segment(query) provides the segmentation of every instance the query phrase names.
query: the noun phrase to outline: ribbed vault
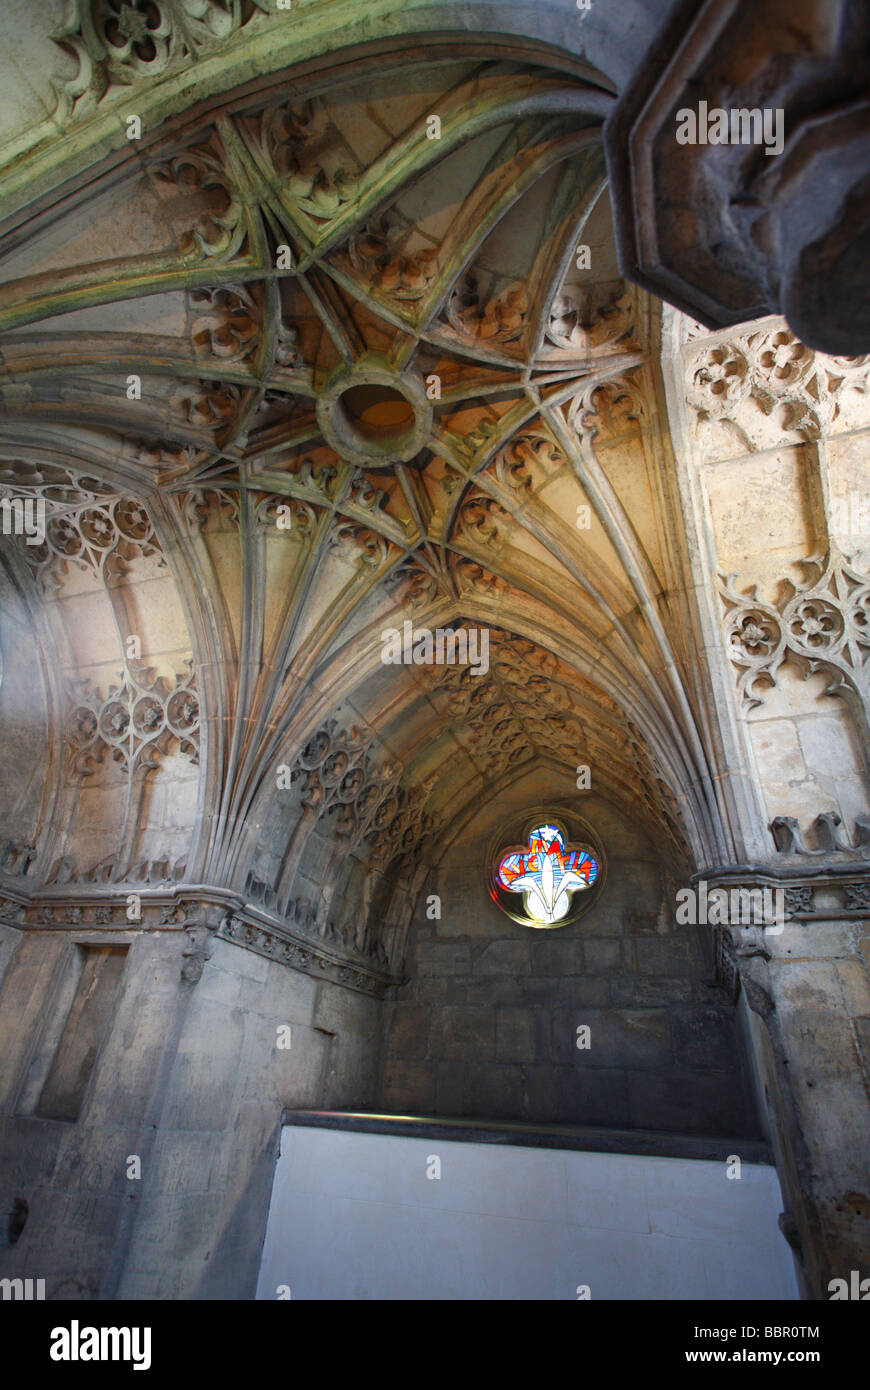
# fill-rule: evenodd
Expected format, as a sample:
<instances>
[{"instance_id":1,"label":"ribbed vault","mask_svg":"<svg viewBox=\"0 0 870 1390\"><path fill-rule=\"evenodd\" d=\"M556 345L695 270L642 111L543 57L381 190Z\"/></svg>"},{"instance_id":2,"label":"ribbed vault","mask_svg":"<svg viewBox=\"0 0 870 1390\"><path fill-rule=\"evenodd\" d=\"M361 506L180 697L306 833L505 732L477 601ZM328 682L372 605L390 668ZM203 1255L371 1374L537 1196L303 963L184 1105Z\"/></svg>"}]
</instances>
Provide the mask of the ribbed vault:
<instances>
[{"instance_id":1,"label":"ribbed vault","mask_svg":"<svg viewBox=\"0 0 870 1390\"><path fill-rule=\"evenodd\" d=\"M361 69L343 62L280 90L246 88L207 112L175 117L106 172L79 178L0 242L4 486L14 494L49 500L48 545L19 548L14 568L36 607L84 567L111 597L121 666L142 607L131 597L149 563L170 574L187 632L193 675L156 690L168 750L185 752L184 698L197 700L198 805L179 874L252 896L269 911L290 912L314 841L332 838L318 877L341 866L358 942L398 863L426 867L421 847L460 821L481 794L536 763L563 777L588 764L595 789L644 826L674 863L728 856L693 708L697 695L678 602L684 561L659 406L656 310L617 276L599 140L606 100L595 84L524 61L491 61L467 52L423 70L410 58ZM410 622L415 629L487 629L489 669L384 664L384 632ZM63 724L72 700L79 733L92 727L68 688L89 673L83 633L66 621L66 686L55 680L55 717ZM140 860L130 791L117 866L101 871L125 881ZM119 672L130 708L153 676L146 650ZM39 862L45 875L66 849L48 816ZM117 533L106 567L93 518ZM42 633L47 653L58 637L55 616ZM98 719L105 690L87 697ZM65 873L94 874L79 861Z\"/></svg>"}]
</instances>

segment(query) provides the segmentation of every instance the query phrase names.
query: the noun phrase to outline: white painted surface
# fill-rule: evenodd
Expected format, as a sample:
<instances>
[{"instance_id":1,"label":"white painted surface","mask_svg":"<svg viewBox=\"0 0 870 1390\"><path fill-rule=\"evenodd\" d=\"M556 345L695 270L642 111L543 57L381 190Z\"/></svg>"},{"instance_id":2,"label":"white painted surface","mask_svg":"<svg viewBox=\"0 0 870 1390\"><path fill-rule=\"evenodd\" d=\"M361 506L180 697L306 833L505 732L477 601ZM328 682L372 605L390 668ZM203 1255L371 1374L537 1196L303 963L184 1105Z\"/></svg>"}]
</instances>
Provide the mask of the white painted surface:
<instances>
[{"instance_id":1,"label":"white painted surface","mask_svg":"<svg viewBox=\"0 0 870 1390\"><path fill-rule=\"evenodd\" d=\"M727 1179L725 1162L617 1155L426 1139L288 1126L283 1129L257 1291L258 1299L276 1299L279 1286L289 1286L292 1299L434 1300L577 1299L577 1285L589 1285L592 1299L792 1300L798 1296L791 1253L776 1224L782 1203L775 1169L743 1163L741 1179ZM441 1158L441 1179L426 1178L430 1155Z\"/></svg>"}]
</instances>

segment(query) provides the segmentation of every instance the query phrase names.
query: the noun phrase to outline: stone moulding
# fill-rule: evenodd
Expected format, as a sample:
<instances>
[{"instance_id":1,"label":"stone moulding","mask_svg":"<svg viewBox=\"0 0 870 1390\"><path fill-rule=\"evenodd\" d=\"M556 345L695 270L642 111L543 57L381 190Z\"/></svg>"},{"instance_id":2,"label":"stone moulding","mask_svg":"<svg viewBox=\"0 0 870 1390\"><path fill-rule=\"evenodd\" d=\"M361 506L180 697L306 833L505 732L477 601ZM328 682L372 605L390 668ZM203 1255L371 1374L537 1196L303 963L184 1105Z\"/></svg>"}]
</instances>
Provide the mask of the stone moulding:
<instances>
[{"instance_id":1,"label":"stone moulding","mask_svg":"<svg viewBox=\"0 0 870 1390\"><path fill-rule=\"evenodd\" d=\"M211 953L191 938L191 923L202 922L211 934L297 971L381 999L391 987L404 983L404 979L346 959L292 931L278 919L245 906L234 893L206 886L181 886L177 891L139 891L132 885L129 892L139 897L141 915L138 921L129 921L126 916L127 894L46 892L31 896L21 891L20 882L16 886L0 884L0 923L22 931L72 931L92 943L109 938L127 940L143 932L187 933L186 959L198 951L202 965ZM184 978L193 984L200 975L187 964Z\"/></svg>"},{"instance_id":2,"label":"stone moulding","mask_svg":"<svg viewBox=\"0 0 870 1390\"><path fill-rule=\"evenodd\" d=\"M384 997L388 989L406 982L403 977L393 976L349 962L316 945L306 938L297 936L276 920L248 908L225 916L217 935L224 939L311 976L380 998Z\"/></svg>"},{"instance_id":3,"label":"stone moulding","mask_svg":"<svg viewBox=\"0 0 870 1390\"><path fill-rule=\"evenodd\" d=\"M870 870L852 862L803 869L799 872L768 866L736 866L695 873L688 882L694 887L702 880L706 883L708 895L715 889L730 891L782 890L785 895L785 912L787 921L809 923L819 921L854 920L870 918ZM829 905L820 905L819 897L828 896Z\"/></svg>"},{"instance_id":4,"label":"stone moulding","mask_svg":"<svg viewBox=\"0 0 870 1390\"><path fill-rule=\"evenodd\" d=\"M730 940L728 934L722 927L714 929L713 940L713 954L714 960L713 983L724 991L731 1005L736 1004L739 994L740 978L733 944Z\"/></svg>"},{"instance_id":5,"label":"stone moulding","mask_svg":"<svg viewBox=\"0 0 870 1390\"><path fill-rule=\"evenodd\" d=\"M731 892L748 892L780 889L784 892L785 921L810 927L813 923L837 921L854 922L870 918L870 871L856 872L855 866L846 864L822 867L799 874L771 869L739 866L694 874L690 881L693 886L704 880L709 895L716 888ZM732 1003L736 1003L742 984L746 985L746 977L741 971L741 962L757 956L766 961L772 957L764 938L774 924L754 923L718 925L712 927L713 973L711 984L723 990ZM828 906L820 906L820 895L827 896Z\"/></svg>"},{"instance_id":6,"label":"stone moulding","mask_svg":"<svg viewBox=\"0 0 870 1390\"><path fill-rule=\"evenodd\" d=\"M0 896L0 923L17 928L21 927L27 903L26 899L18 894L5 891Z\"/></svg>"},{"instance_id":7,"label":"stone moulding","mask_svg":"<svg viewBox=\"0 0 870 1390\"><path fill-rule=\"evenodd\" d=\"M184 918L205 912L213 920L220 911L235 910L242 900L227 890L204 885L181 884L171 888L151 889L135 883L117 883L110 888L88 887L73 890L67 885L34 890L20 881L10 881L8 875L3 875L0 884L0 919L26 930L49 930L80 929L131 932L184 930ZM139 899L140 913L138 920L132 921L126 917L128 900L134 896Z\"/></svg>"}]
</instances>

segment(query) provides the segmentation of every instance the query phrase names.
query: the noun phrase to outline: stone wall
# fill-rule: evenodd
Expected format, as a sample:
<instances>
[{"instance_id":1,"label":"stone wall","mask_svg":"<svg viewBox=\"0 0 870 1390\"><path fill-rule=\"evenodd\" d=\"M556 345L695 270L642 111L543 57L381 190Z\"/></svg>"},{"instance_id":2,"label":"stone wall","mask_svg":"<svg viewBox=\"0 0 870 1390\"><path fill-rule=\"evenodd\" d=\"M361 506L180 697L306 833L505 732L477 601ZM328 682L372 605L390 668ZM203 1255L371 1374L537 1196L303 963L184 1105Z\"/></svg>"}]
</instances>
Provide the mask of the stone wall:
<instances>
[{"instance_id":1,"label":"stone wall","mask_svg":"<svg viewBox=\"0 0 870 1390\"><path fill-rule=\"evenodd\" d=\"M44 679L29 613L23 598L7 569L0 564L0 658L2 665L0 684L0 783L4 790L0 810L0 845L9 838L19 845L37 845L44 786L49 769L49 726ZM20 872L24 865L8 864L9 868Z\"/></svg>"},{"instance_id":2,"label":"stone wall","mask_svg":"<svg viewBox=\"0 0 870 1390\"><path fill-rule=\"evenodd\" d=\"M412 929L407 984L389 1008L382 1102L387 1111L651 1129L713 1135L751 1136L760 1133L748 1089L733 1008L722 991L713 987L708 944L693 926L677 926L665 903L661 860L647 836L604 800L591 795L582 797L583 815L601 835L609 864L605 894L579 921L558 929L534 931L513 922L488 898L486 861L489 838L513 804L532 804L542 789L524 782L478 816L473 834L454 843L423 890ZM442 900L441 921L427 919L427 903L436 892ZM578 1050L577 1028L591 1028L591 1047Z\"/></svg>"},{"instance_id":3,"label":"stone wall","mask_svg":"<svg viewBox=\"0 0 870 1390\"><path fill-rule=\"evenodd\" d=\"M302 1106L365 1106L373 1101L378 1003L358 993L314 980L220 939L195 986L181 981L183 932L130 934L120 996L106 1027L77 1122L54 1120L21 1111L38 1102L38 1089L27 1085L48 1051L73 947L70 932L21 932L6 927L0 950L5 969L0 998L2 1045L0 1152L6 1213L0 1257L0 1276L46 1278L46 1298L242 1298L253 1297L282 1110ZM20 1237L10 1246L8 1220L16 1201L27 1203L27 1219ZM289 1026L290 1048L278 1048L278 1027ZM133 1155L141 1159L141 1178L128 1178Z\"/></svg>"},{"instance_id":4,"label":"stone wall","mask_svg":"<svg viewBox=\"0 0 870 1390\"><path fill-rule=\"evenodd\" d=\"M788 924L781 935L767 938L768 962L758 956L750 965L746 987L755 1012L755 1045L775 1122L774 1138L779 1166L795 1217L793 1238L802 1257L810 1296L827 1298L831 1279L848 1278L851 1269L865 1270L870 1240L870 1171L867 1142L870 1119L870 932L866 921L818 921Z\"/></svg>"},{"instance_id":5,"label":"stone wall","mask_svg":"<svg viewBox=\"0 0 870 1390\"><path fill-rule=\"evenodd\" d=\"M716 699L723 779L747 788L738 829L739 857L788 893L795 916L778 931L731 930L731 946L748 1007L753 1046L774 1120L772 1134L786 1197L786 1226L801 1257L808 1295L827 1299L831 1280L865 1268L870 1239L870 1013L866 826L870 803L866 620L868 539L870 535L866 358L833 358L809 351L779 319L765 319L736 331L709 334L676 315L665 363L679 482L696 537L696 582L706 597L699 611Z\"/></svg>"}]
</instances>

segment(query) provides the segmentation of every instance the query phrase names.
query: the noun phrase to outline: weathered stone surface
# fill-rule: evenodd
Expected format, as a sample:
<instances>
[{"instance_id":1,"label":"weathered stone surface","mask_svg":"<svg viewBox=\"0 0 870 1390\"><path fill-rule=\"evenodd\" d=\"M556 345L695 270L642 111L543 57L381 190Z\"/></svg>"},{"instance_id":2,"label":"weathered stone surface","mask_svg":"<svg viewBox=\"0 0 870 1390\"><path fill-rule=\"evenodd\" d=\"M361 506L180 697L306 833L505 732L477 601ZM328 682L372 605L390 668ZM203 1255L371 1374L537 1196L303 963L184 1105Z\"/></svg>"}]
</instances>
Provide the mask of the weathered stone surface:
<instances>
[{"instance_id":1,"label":"weathered stone surface","mask_svg":"<svg viewBox=\"0 0 870 1390\"><path fill-rule=\"evenodd\" d=\"M870 972L861 960L840 960L837 965L837 973L842 987L846 1010L853 1017L870 1016Z\"/></svg>"},{"instance_id":2,"label":"weathered stone surface","mask_svg":"<svg viewBox=\"0 0 870 1390\"><path fill-rule=\"evenodd\" d=\"M576 976L582 974L585 966L584 942L580 940L564 939L560 933L558 939L537 941L531 943L533 975L540 977Z\"/></svg>"},{"instance_id":3,"label":"weathered stone surface","mask_svg":"<svg viewBox=\"0 0 870 1390\"><path fill-rule=\"evenodd\" d=\"M422 941L417 946L417 969L421 975L443 975L469 973L471 966L471 954L469 941L442 942Z\"/></svg>"},{"instance_id":4,"label":"weathered stone surface","mask_svg":"<svg viewBox=\"0 0 870 1390\"><path fill-rule=\"evenodd\" d=\"M628 1076L618 1070L597 1071L574 1066L557 1068L555 1072L558 1102L558 1114L570 1113L575 1118L574 1123L585 1126L620 1126L624 1123L620 1116L633 1117L627 1121L629 1128L634 1121L628 1095Z\"/></svg>"},{"instance_id":5,"label":"weathered stone surface","mask_svg":"<svg viewBox=\"0 0 870 1390\"><path fill-rule=\"evenodd\" d=\"M712 1071L733 1071L737 1060L732 1011L725 1007L716 1007L713 1003L706 1009L687 1009L675 1010L670 1014L675 1064L679 1068L699 1068Z\"/></svg>"},{"instance_id":6,"label":"weathered stone surface","mask_svg":"<svg viewBox=\"0 0 870 1390\"><path fill-rule=\"evenodd\" d=\"M522 1069L517 1066L494 1066L485 1074L472 1071L455 1061L448 1061L438 1065L436 1085L436 1113L443 1116L507 1119L520 1113L523 1093Z\"/></svg>"},{"instance_id":7,"label":"weathered stone surface","mask_svg":"<svg viewBox=\"0 0 870 1390\"><path fill-rule=\"evenodd\" d=\"M597 940L588 938L583 942L585 969L590 974L605 973L612 975L619 972L623 962L622 943L614 940Z\"/></svg>"},{"instance_id":8,"label":"weathered stone surface","mask_svg":"<svg viewBox=\"0 0 870 1390\"><path fill-rule=\"evenodd\" d=\"M667 1076L645 1071L625 1074L633 1126L678 1132L684 1132L686 1114L683 1100L686 1085L691 1085L693 1092L692 1132L707 1135L718 1135L750 1138L757 1134L757 1127L750 1100L732 1085L723 1086L718 1076L700 1076L678 1070Z\"/></svg>"},{"instance_id":9,"label":"weathered stone surface","mask_svg":"<svg viewBox=\"0 0 870 1390\"><path fill-rule=\"evenodd\" d=\"M419 1062L396 1060L391 1059L385 1066L383 1082L383 1096L385 1105L394 1113L408 1111L424 1114L431 1113L435 1107L435 1073L433 1068Z\"/></svg>"},{"instance_id":10,"label":"weathered stone surface","mask_svg":"<svg viewBox=\"0 0 870 1390\"><path fill-rule=\"evenodd\" d=\"M669 1014L663 1010L559 1010L559 1027L555 1031L555 1057L564 1063L571 1061L582 1067L634 1068L641 1067L653 1069L668 1068L672 1065L673 1056ZM590 1048L581 1050L577 1046L577 1028L586 1025L591 1029Z\"/></svg>"},{"instance_id":11,"label":"weathered stone surface","mask_svg":"<svg viewBox=\"0 0 870 1390\"><path fill-rule=\"evenodd\" d=\"M639 939L633 944L638 971L648 975L684 977L696 974L700 965L700 954L694 942L682 937Z\"/></svg>"},{"instance_id":12,"label":"weathered stone surface","mask_svg":"<svg viewBox=\"0 0 870 1390\"><path fill-rule=\"evenodd\" d=\"M446 1006L436 1012L432 1022L432 1036L431 1045L433 1057L442 1057L453 1060L464 1058L470 1068L491 1057L494 1035L494 1016L492 1011L478 1009L471 1006Z\"/></svg>"},{"instance_id":13,"label":"weathered stone surface","mask_svg":"<svg viewBox=\"0 0 870 1390\"><path fill-rule=\"evenodd\" d=\"M524 1010L513 1008L500 1008L496 1014L495 1056L499 1061L506 1062L529 1063L535 1056L537 1051L534 1035L534 1018Z\"/></svg>"},{"instance_id":14,"label":"weathered stone surface","mask_svg":"<svg viewBox=\"0 0 870 1390\"><path fill-rule=\"evenodd\" d=\"M506 975L515 976L529 971L529 945L522 942L505 941L488 944L474 959L473 968L476 975Z\"/></svg>"},{"instance_id":15,"label":"weathered stone surface","mask_svg":"<svg viewBox=\"0 0 870 1390\"><path fill-rule=\"evenodd\" d=\"M399 1005L394 1012L390 1035L391 1050L396 1057L417 1059L426 1057L428 1050L430 1019L430 1012L421 1006L407 1005Z\"/></svg>"},{"instance_id":16,"label":"weathered stone surface","mask_svg":"<svg viewBox=\"0 0 870 1390\"><path fill-rule=\"evenodd\" d=\"M610 987L612 1002L617 1006L666 1006L696 999L700 988L705 997L710 991L689 978L668 976L658 978L636 975L616 977Z\"/></svg>"},{"instance_id":17,"label":"weathered stone surface","mask_svg":"<svg viewBox=\"0 0 870 1390\"><path fill-rule=\"evenodd\" d=\"M313 1027L338 1035L351 1034L370 1041L376 1036L380 1026L381 1017L380 1010L376 1002L362 995L324 983L320 985L313 1017ZM303 991L307 994L310 981L302 980Z\"/></svg>"},{"instance_id":18,"label":"weathered stone surface","mask_svg":"<svg viewBox=\"0 0 870 1390\"><path fill-rule=\"evenodd\" d=\"M560 1004L576 1007L600 1007L608 1004L611 1000L614 981L606 974L601 975L583 976L562 978L558 983L558 991L537 992L538 999L557 998Z\"/></svg>"}]
</instances>

